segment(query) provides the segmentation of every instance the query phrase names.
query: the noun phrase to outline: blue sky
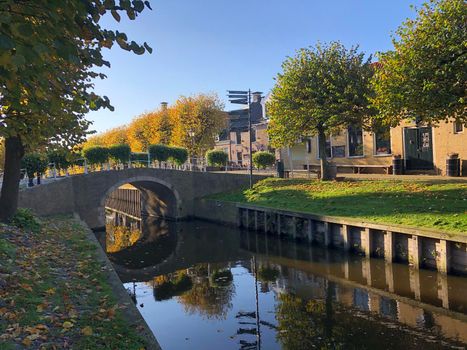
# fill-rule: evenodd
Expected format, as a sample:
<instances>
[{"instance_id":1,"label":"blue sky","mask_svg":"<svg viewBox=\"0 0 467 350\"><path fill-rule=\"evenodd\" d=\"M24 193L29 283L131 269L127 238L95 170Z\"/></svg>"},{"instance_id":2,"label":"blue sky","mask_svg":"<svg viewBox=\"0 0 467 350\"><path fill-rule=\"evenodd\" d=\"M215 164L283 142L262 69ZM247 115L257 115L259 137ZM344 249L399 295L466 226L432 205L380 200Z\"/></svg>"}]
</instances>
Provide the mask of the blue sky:
<instances>
[{"instance_id":1,"label":"blue sky","mask_svg":"<svg viewBox=\"0 0 467 350\"><path fill-rule=\"evenodd\" d=\"M146 11L134 21L123 20L118 24L108 18L103 21L104 26L124 31L130 39L141 43L147 41L154 50L153 54L138 56L115 47L104 51L105 58L111 61L112 68L103 70L109 78L96 82L96 92L109 97L115 108L114 112L103 110L90 113L87 117L94 122L92 129L101 131L127 123L137 115L157 108L162 101L174 102L179 95L189 95L201 92L216 92L223 100L227 89L250 89L268 92L274 84L274 76L280 71L282 62L286 56L293 55L296 49L312 45L319 41L325 42L339 40L347 46L358 44L368 54L392 48L390 36L406 17L414 17L415 12L409 5L419 6L423 1L418 0L207 0L150 0L153 11ZM226 110L236 108L227 103Z\"/></svg>"}]
</instances>

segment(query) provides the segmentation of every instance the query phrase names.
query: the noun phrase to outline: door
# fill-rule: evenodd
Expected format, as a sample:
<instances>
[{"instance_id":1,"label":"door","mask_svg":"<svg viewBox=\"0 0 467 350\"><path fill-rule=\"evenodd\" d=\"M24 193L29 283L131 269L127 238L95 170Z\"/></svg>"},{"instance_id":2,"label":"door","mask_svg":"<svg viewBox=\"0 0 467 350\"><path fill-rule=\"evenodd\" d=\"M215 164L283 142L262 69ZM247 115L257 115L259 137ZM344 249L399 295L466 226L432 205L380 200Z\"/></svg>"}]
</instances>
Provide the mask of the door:
<instances>
[{"instance_id":1,"label":"door","mask_svg":"<svg viewBox=\"0 0 467 350\"><path fill-rule=\"evenodd\" d=\"M429 170L433 169L433 152L432 131L431 127L421 127L417 128L404 128L405 149L406 169L409 170Z\"/></svg>"}]
</instances>

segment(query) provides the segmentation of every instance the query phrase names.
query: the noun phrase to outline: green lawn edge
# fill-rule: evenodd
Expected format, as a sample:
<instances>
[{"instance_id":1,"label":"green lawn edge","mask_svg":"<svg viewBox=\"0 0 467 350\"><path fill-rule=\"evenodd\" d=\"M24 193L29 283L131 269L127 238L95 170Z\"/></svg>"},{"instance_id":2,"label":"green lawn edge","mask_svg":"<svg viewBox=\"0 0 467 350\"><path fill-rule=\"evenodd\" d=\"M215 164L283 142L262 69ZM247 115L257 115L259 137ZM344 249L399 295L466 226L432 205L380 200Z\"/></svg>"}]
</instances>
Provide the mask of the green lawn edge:
<instances>
[{"instance_id":1,"label":"green lawn edge","mask_svg":"<svg viewBox=\"0 0 467 350\"><path fill-rule=\"evenodd\" d=\"M354 180L321 182L316 180L268 178L257 183L252 189L215 194L205 198L247 204L276 209L293 211L317 215L330 216L356 221L435 230L439 232L467 235L467 183L449 182L382 180Z\"/></svg>"}]
</instances>

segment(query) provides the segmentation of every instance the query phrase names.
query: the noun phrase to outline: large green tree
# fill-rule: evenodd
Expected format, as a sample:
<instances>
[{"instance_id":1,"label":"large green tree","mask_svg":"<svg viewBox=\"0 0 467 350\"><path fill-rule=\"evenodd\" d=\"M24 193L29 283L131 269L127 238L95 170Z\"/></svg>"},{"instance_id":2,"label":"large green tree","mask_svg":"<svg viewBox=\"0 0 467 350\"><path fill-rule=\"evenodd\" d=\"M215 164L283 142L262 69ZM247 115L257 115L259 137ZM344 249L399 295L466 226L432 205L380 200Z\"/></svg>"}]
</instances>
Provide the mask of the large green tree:
<instances>
[{"instance_id":1,"label":"large green tree","mask_svg":"<svg viewBox=\"0 0 467 350\"><path fill-rule=\"evenodd\" d=\"M467 122L466 104L467 82L467 6L464 0L433 0L423 5L419 10L416 19L409 19L400 26L393 37L394 50L378 55L380 64L375 76L374 85L377 93L373 103L380 111L384 121L391 125L396 125L403 119L417 119L424 122L435 124L441 120L454 119L461 122Z\"/></svg>"},{"instance_id":2,"label":"large green tree","mask_svg":"<svg viewBox=\"0 0 467 350\"><path fill-rule=\"evenodd\" d=\"M300 49L294 57L288 57L282 65L283 72L278 75L268 105L268 111L271 117L268 133L273 147L291 146L302 136L318 136L322 179L327 180L331 178L325 150L326 135L336 131L345 126L352 124L362 124L374 113L369 103L369 99L372 95L371 80L374 70L370 62L371 58L365 59L364 53L358 51L358 46L347 49L339 42L334 42L327 44L318 44L314 47Z\"/></svg>"},{"instance_id":3,"label":"large green tree","mask_svg":"<svg viewBox=\"0 0 467 350\"><path fill-rule=\"evenodd\" d=\"M123 33L101 27L101 20L107 13L120 22L121 13L125 13L132 20L146 8L150 6L148 1L130 0L6 0L0 3L0 137L5 138L5 158L4 175L0 201L0 221L9 220L17 208L21 161L26 149L33 149L37 146L52 143L70 147L84 140L89 124L83 116L90 110L94 110L104 107L112 109L108 98L96 95L93 91L92 78L106 78L104 74L95 71L95 67L110 66L109 62L103 59L102 48L111 48L115 42L123 49L139 54L152 50L145 42L142 47L133 41L129 42L127 36Z\"/></svg>"}]
</instances>

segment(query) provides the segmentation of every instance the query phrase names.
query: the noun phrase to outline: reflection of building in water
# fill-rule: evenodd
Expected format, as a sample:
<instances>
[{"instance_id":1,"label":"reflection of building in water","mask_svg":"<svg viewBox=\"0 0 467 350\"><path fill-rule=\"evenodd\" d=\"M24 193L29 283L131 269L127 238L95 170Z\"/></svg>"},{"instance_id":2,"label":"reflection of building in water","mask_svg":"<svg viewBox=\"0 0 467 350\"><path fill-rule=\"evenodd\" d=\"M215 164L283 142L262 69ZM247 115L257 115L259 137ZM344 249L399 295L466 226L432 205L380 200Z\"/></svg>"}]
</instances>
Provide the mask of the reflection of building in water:
<instances>
[{"instance_id":1,"label":"reflection of building in water","mask_svg":"<svg viewBox=\"0 0 467 350\"><path fill-rule=\"evenodd\" d=\"M432 332L467 343L467 302L463 291L467 290L467 280L461 277L449 276L432 271L414 270L405 265L389 264L377 259L367 259L348 256L336 251L331 252L317 247L300 247L295 244L246 232L242 237L242 247L252 252L260 253L260 263L281 271L271 289L278 293L290 292L306 300L321 300L325 299L329 281L333 281L332 299L341 304L368 314L372 314L405 324L411 327L428 329Z\"/></svg>"},{"instance_id":2,"label":"reflection of building in water","mask_svg":"<svg viewBox=\"0 0 467 350\"><path fill-rule=\"evenodd\" d=\"M132 217L136 219L141 218L142 211L141 198L141 193L138 189L131 185L127 184L117 189L110 193L106 199L105 204L105 208L114 212L123 214L128 217Z\"/></svg>"}]
</instances>

